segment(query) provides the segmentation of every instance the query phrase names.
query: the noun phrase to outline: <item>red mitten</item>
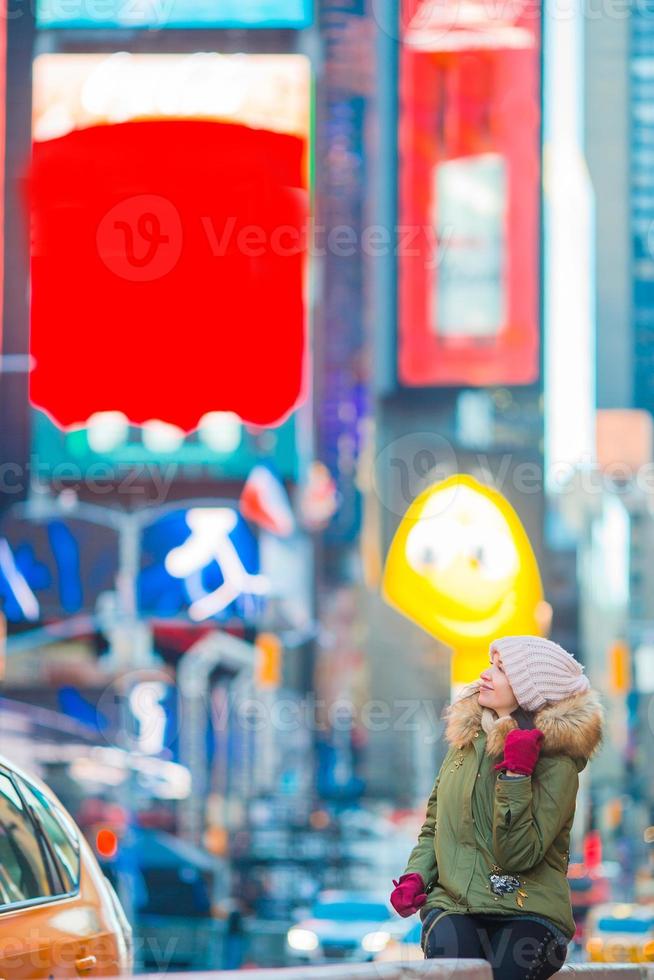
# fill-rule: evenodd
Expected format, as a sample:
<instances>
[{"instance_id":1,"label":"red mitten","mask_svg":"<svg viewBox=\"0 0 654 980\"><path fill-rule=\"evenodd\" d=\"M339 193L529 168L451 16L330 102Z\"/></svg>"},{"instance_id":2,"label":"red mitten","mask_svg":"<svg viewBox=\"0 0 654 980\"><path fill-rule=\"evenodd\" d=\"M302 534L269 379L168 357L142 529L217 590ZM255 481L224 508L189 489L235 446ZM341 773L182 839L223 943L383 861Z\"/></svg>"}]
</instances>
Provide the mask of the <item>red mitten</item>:
<instances>
[{"instance_id":1,"label":"red mitten","mask_svg":"<svg viewBox=\"0 0 654 980\"><path fill-rule=\"evenodd\" d=\"M539 758L541 743L544 737L543 732L535 728L530 730L514 729L509 732L506 738L504 748L504 759L493 767L497 770L503 769L526 775L531 775Z\"/></svg>"},{"instance_id":2,"label":"red mitten","mask_svg":"<svg viewBox=\"0 0 654 980\"><path fill-rule=\"evenodd\" d=\"M419 873L409 873L401 876L398 881L393 878L394 889L390 898L391 903L400 916L407 917L415 913L424 903L427 897L423 880Z\"/></svg>"}]
</instances>

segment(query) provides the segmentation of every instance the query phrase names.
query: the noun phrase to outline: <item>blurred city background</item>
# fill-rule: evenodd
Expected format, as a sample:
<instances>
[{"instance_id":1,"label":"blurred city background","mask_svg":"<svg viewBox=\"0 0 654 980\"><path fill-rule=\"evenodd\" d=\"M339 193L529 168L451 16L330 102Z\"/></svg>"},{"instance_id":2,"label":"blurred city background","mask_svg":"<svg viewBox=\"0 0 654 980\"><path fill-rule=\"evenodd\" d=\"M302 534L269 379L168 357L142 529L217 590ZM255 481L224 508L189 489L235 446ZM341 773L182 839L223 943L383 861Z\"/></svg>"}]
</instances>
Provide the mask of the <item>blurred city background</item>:
<instances>
[{"instance_id":1,"label":"blurred city background","mask_svg":"<svg viewBox=\"0 0 654 980\"><path fill-rule=\"evenodd\" d=\"M571 958L654 959L654 130L654 9L650 3L533 0L11 0L0 25L1 327L0 392L0 739L5 759L46 781L71 813L113 884L134 930L135 968L193 969L416 955L419 922L394 920L386 898L413 844L444 749L442 712L459 685L478 676L497 634L547 633L580 659L606 707L606 744L582 778L569 875L578 932ZM321 921L320 937L299 923Z\"/></svg>"}]
</instances>

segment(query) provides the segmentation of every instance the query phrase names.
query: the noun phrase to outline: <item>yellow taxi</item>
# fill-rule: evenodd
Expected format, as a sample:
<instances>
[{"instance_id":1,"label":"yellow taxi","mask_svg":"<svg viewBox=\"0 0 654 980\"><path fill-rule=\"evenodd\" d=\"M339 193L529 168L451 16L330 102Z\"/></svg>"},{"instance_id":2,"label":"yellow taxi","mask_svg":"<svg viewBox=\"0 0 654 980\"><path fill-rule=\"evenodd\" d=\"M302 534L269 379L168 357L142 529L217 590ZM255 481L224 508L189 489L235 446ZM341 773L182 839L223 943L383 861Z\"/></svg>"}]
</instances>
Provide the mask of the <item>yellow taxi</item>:
<instances>
[{"instance_id":1,"label":"yellow taxi","mask_svg":"<svg viewBox=\"0 0 654 980\"><path fill-rule=\"evenodd\" d=\"M587 959L591 962L616 963L639 963L654 962L654 907L630 903L608 903L594 907L589 913L586 926L586 949Z\"/></svg>"},{"instance_id":2,"label":"yellow taxi","mask_svg":"<svg viewBox=\"0 0 654 980\"><path fill-rule=\"evenodd\" d=\"M45 785L20 771L0 756L0 979L5 980L48 980L60 978L126 975L131 972L132 958L131 930L114 890L102 873L90 848L65 810Z\"/></svg>"}]
</instances>

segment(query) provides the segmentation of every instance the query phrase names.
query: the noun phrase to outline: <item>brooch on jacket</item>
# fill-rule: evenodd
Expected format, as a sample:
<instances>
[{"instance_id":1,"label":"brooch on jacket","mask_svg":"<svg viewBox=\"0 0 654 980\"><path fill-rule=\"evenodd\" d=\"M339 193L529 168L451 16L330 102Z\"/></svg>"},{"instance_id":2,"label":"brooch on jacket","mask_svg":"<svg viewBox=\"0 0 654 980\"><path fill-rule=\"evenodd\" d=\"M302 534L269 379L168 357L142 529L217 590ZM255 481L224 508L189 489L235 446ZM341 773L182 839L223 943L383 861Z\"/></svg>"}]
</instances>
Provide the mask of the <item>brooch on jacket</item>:
<instances>
[{"instance_id":1,"label":"brooch on jacket","mask_svg":"<svg viewBox=\"0 0 654 980\"><path fill-rule=\"evenodd\" d=\"M502 869L494 865L492 871L488 876L491 890L496 896L504 896L512 893L517 892L516 899L518 907L524 908L524 898L528 897L527 892L522 889L520 879L512 875L502 873Z\"/></svg>"}]
</instances>

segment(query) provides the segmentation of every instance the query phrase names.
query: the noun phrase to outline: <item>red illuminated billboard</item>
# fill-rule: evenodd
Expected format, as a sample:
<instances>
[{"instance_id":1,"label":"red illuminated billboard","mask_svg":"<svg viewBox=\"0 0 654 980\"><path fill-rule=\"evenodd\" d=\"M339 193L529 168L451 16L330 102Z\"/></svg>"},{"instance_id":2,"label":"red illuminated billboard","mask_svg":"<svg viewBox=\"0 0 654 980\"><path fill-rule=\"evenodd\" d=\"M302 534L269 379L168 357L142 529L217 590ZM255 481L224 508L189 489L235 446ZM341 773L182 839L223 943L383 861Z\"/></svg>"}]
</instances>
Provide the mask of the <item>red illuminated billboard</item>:
<instances>
[{"instance_id":1,"label":"red illuminated billboard","mask_svg":"<svg viewBox=\"0 0 654 980\"><path fill-rule=\"evenodd\" d=\"M535 383L539 372L539 312L540 82L539 9L532 4L493 4L486 0L404 0L401 69L400 175L400 301L399 376L406 386L521 384Z\"/></svg>"},{"instance_id":2,"label":"red illuminated billboard","mask_svg":"<svg viewBox=\"0 0 654 980\"><path fill-rule=\"evenodd\" d=\"M3 321L4 283L4 204L5 182L5 142L6 138L5 119L6 93L6 70L7 18L3 4L0 19L0 357L3 349L2 341Z\"/></svg>"},{"instance_id":3,"label":"red illuminated billboard","mask_svg":"<svg viewBox=\"0 0 654 980\"><path fill-rule=\"evenodd\" d=\"M261 426L280 424L303 401L306 379L306 212L308 198L310 71L308 59L300 55L133 55L121 51L111 55L41 55L34 63L34 148L30 188L32 209L31 400L63 429L79 427L99 413L122 413L131 423L144 424L157 419L190 433L211 413L231 413L246 422Z\"/></svg>"}]
</instances>

